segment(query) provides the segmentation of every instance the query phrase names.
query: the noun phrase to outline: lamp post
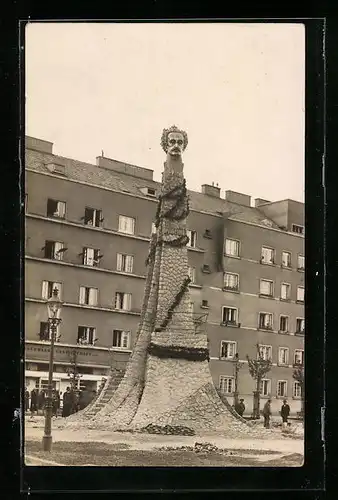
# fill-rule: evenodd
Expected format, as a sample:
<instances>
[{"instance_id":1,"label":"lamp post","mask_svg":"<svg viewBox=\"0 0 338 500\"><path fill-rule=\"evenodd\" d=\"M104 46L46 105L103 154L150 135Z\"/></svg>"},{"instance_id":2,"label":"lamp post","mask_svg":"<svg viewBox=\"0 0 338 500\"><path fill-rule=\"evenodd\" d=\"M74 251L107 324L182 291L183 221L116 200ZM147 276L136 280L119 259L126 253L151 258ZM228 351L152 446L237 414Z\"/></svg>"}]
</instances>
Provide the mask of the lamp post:
<instances>
[{"instance_id":1,"label":"lamp post","mask_svg":"<svg viewBox=\"0 0 338 500\"><path fill-rule=\"evenodd\" d=\"M48 386L46 403L44 435L42 439L42 445L43 451L51 451L52 445L52 435L51 431L53 395L53 374L54 352L54 344L56 340L57 328L61 321L60 316L62 305L62 303L58 296L58 291L56 287L52 293L52 297L46 301L48 312L48 318L50 338L51 343L50 348L49 369Z\"/></svg>"}]
</instances>

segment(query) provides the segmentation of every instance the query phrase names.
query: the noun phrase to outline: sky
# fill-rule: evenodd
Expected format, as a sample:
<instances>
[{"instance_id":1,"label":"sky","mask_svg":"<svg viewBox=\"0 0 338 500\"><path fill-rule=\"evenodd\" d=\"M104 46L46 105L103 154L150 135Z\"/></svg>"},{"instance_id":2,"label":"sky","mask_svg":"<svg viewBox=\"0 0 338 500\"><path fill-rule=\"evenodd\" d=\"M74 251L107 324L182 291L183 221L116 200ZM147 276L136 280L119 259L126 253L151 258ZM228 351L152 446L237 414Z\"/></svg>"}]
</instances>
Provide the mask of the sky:
<instances>
[{"instance_id":1,"label":"sky","mask_svg":"<svg viewBox=\"0 0 338 500\"><path fill-rule=\"evenodd\" d=\"M26 135L54 142L55 154L94 164L103 150L104 156L154 170L154 179L160 181L165 155L160 145L162 130L174 124L187 131L189 143L183 156L185 177L189 189L201 191L201 184L219 184L222 198L226 189L273 201L289 198L304 202L305 94L305 32L302 24L250 23L30 23L26 27L26 86Z\"/></svg>"}]
</instances>

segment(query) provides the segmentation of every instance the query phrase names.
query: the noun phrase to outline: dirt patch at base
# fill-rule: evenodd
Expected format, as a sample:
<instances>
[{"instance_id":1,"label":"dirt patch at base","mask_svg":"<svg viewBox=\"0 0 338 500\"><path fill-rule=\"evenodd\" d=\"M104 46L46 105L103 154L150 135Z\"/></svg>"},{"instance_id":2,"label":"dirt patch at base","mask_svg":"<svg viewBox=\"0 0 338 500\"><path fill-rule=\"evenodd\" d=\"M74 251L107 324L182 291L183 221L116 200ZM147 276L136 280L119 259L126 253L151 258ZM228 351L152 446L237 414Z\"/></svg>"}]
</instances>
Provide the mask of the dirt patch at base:
<instances>
[{"instance_id":1,"label":"dirt patch at base","mask_svg":"<svg viewBox=\"0 0 338 500\"><path fill-rule=\"evenodd\" d=\"M97 442L80 443L76 442L55 442L51 452L42 452L41 443L34 441L27 441L25 447L25 453L31 457L39 457L43 466L43 460L50 461L69 466L91 465L96 466L144 466L167 467L193 466L230 467L242 466L277 467L300 466L303 462L302 455L295 454L266 461L258 460L258 456L264 452L257 452L253 455L253 450L249 450L253 457L241 457L241 450L232 450L233 454L223 450L196 453L196 451L182 449L160 450L130 450L128 444L120 443L114 445ZM33 461L27 460L27 466ZM248 449L244 452L247 456Z\"/></svg>"}]
</instances>

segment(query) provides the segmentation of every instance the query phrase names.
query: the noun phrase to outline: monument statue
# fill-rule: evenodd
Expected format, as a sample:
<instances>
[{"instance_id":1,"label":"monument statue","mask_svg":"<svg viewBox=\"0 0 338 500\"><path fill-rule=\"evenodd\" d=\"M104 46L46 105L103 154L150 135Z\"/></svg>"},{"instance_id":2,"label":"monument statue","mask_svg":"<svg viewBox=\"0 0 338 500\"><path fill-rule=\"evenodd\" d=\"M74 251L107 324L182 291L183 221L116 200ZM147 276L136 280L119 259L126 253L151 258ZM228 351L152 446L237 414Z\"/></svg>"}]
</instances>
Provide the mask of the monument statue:
<instances>
[{"instance_id":1,"label":"monument statue","mask_svg":"<svg viewBox=\"0 0 338 500\"><path fill-rule=\"evenodd\" d=\"M133 348L124 376L115 392L106 400L113 374L108 378L105 387L97 399L81 412L66 419L68 426L121 430L125 429L147 431L166 432L169 427L172 433L182 433L183 428L192 433L208 431L226 431L232 427L245 432L250 429L243 419L237 416L228 403L221 400L214 386L209 369L209 353L206 333L196 333L190 305L187 244L188 240L186 223L189 211L187 190L183 171L182 154L188 145L188 137L185 131L173 126L162 131L161 146L167 155L162 176L162 182L155 219L156 233L152 235L146 264L148 268L140 321Z\"/></svg>"}]
</instances>

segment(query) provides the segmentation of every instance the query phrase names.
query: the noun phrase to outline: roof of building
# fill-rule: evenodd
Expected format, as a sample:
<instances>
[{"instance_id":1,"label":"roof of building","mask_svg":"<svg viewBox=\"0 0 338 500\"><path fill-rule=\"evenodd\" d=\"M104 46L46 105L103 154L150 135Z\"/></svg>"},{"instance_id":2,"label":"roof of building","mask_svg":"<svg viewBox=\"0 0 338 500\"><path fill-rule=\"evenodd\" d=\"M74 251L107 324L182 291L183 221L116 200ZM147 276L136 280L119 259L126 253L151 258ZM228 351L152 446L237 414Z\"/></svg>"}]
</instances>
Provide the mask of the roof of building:
<instances>
[{"instance_id":1,"label":"roof of building","mask_svg":"<svg viewBox=\"0 0 338 500\"><path fill-rule=\"evenodd\" d=\"M92 184L119 192L132 194L149 199L140 189L146 187L159 189L160 183L155 181L132 176L95 165L56 155L29 149L26 153L26 168L42 173L51 173L45 164L54 163L65 166L65 177L69 179ZM257 208L241 205L219 198L192 191L188 191L190 202L190 208L197 211L220 215L227 214L227 218L238 221L254 223L266 227L280 229L278 225L264 214Z\"/></svg>"}]
</instances>

